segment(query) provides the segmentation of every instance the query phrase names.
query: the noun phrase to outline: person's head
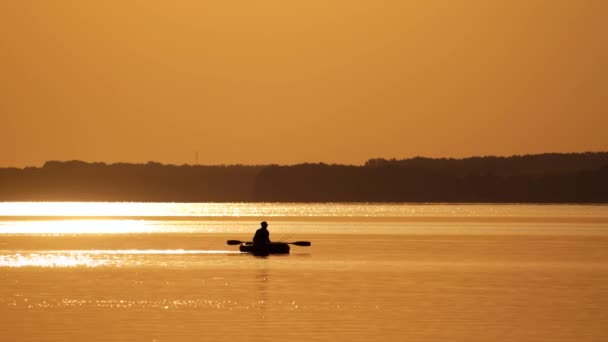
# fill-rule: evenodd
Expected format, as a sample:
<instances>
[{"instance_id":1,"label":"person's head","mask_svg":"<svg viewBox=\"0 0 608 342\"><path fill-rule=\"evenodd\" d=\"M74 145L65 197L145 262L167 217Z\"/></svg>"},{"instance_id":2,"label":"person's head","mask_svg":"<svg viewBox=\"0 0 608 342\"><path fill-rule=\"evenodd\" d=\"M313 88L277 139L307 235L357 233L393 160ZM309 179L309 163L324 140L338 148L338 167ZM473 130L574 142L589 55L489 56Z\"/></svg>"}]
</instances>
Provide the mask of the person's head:
<instances>
[{"instance_id":1,"label":"person's head","mask_svg":"<svg viewBox=\"0 0 608 342\"><path fill-rule=\"evenodd\" d=\"M261 227L265 229L267 228L268 224L266 221L262 221L261 223Z\"/></svg>"}]
</instances>

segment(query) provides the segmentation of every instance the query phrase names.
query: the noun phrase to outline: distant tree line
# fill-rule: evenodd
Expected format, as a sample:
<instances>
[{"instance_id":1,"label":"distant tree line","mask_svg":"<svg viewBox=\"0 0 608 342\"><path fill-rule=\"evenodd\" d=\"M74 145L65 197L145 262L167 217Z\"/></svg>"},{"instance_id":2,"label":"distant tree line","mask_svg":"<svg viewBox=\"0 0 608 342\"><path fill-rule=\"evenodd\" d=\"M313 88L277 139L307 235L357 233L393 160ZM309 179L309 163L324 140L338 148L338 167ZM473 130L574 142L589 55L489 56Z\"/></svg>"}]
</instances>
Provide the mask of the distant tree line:
<instances>
[{"instance_id":1,"label":"distant tree line","mask_svg":"<svg viewBox=\"0 0 608 342\"><path fill-rule=\"evenodd\" d=\"M182 166L168 165L152 162L145 164L131 164L125 163L111 164L74 161L63 162L49 161L41 168L30 167L23 169L0 169L0 200L5 201L116 201L173 202L202 202L253 201L253 190L255 179L262 167L257 166Z\"/></svg>"},{"instance_id":2,"label":"distant tree line","mask_svg":"<svg viewBox=\"0 0 608 342\"><path fill-rule=\"evenodd\" d=\"M48 162L41 168L0 168L0 201L113 201L242 202L260 201L273 202L525 202L548 203L608 203L608 153L578 153L574 154L546 154L504 157L478 157L462 159L446 159L416 158L399 160L371 159L362 166L318 164L303 164L290 166L270 165L251 166L243 165L218 166L166 165L151 162L146 164L120 164L87 163L79 161Z\"/></svg>"}]
</instances>

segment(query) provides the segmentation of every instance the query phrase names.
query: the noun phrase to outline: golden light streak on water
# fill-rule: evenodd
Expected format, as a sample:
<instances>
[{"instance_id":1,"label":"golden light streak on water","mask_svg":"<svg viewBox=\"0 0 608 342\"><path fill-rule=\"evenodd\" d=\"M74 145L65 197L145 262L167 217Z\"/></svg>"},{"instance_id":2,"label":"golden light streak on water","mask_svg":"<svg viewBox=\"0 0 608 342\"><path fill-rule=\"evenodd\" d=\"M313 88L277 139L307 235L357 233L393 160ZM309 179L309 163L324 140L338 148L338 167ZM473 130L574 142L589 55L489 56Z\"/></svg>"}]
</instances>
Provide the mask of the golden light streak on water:
<instances>
[{"instance_id":1,"label":"golden light streak on water","mask_svg":"<svg viewBox=\"0 0 608 342\"><path fill-rule=\"evenodd\" d=\"M490 204L412 204L390 203L221 203L149 203L127 202L0 202L0 216L19 217L182 217L218 218L273 217L316 218L320 217L359 218L488 218L496 217L500 219L521 217L534 218L606 218L608 214L608 205L532 205L524 204L518 205Z\"/></svg>"},{"instance_id":2,"label":"golden light streak on water","mask_svg":"<svg viewBox=\"0 0 608 342\"><path fill-rule=\"evenodd\" d=\"M47 268L52 267L75 267L79 266L96 267L108 264L107 260L96 260L86 255L79 253L60 253L56 254L44 253L33 253L19 253L7 255L0 255L0 267L9 267L13 268L26 267L43 267Z\"/></svg>"},{"instance_id":3,"label":"golden light streak on water","mask_svg":"<svg viewBox=\"0 0 608 342\"><path fill-rule=\"evenodd\" d=\"M0 215L25 216L128 216L135 212L150 212L149 206L139 205L138 203L126 205L116 202L9 202L0 204Z\"/></svg>"},{"instance_id":4,"label":"golden light streak on water","mask_svg":"<svg viewBox=\"0 0 608 342\"><path fill-rule=\"evenodd\" d=\"M0 226L0 234L114 234L137 233L149 233L154 231L155 227L142 220L52 220L50 221L44 220L42 221L18 221L6 222Z\"/></svg>"},{"instance_id":5,"label":"golden light streak on water","mask_svg":"<svg viewBox=\"0 0 608 342\"><path fill-rule=\"evenodd\" d=\"M259 214L269 214L267 210L260 211L257 205L242 203L152 203L130 202L0 202L0 216L55 217L185 217L228 217L255 216ZM274 210L272 205L266 205L267 209Z\"/></svg>"},{"instance_id":6,"label":"golden light streak on water","mask_svg":"<svg viewBox=\"0 0 608 342\"><path fill-rule=\"evenodd\" d=\"M172 256L177 257L184 256L207 255L218 255L241 254L237 251L223 250L79 250L75 250L69 251L62 250L58 251L23 251L7 254L0 254L0 267L9 267L13 268L28 267L60 268L79 267L136 267L143 266L144 263L150 265L160 265L167 266L167 263L162 261L162 256ZM158 259L152 259L156 256Z\"/></svg>"}]
</instances>

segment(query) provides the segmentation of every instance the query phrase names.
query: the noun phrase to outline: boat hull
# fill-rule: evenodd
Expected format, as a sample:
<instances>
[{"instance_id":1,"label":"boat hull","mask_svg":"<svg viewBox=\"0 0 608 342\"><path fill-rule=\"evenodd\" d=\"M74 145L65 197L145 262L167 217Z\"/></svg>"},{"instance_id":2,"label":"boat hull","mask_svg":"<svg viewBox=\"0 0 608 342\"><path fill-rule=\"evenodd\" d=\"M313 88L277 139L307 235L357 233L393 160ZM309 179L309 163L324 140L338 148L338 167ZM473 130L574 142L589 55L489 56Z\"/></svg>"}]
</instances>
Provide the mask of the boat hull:
<instances>
[{"instance_id":1,"label":"boat hull","mask_svg":"<svg viewBox=\"0 0 608 342\"><path fill-rule=\"evenodd\" d=\"M272 243L260 246L258 245L254 245L250 243L245 243L240 245L239 250L245 253L251 253L257 255L282 254L288 254L290 250L290 246L287 243L273 242Z\"/></svg>"}]
</instances>

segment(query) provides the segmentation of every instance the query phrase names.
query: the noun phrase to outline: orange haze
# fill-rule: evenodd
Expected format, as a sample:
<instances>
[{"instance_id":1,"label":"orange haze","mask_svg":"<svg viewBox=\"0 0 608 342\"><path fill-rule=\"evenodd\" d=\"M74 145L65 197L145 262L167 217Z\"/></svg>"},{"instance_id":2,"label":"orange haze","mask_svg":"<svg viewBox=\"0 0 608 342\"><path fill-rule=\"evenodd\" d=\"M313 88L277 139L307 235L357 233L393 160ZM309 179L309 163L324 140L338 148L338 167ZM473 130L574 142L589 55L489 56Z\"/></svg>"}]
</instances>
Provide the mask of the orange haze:
<instances>
[{"instance_id":1,"label":"orange haze","mask_svg":"<svg viewBox=\"0 0 608 342\"><path fill-rule=\"evenodd\" d=\"M62 160L193 163L198 150L201 164L234 163L290 163L318 161L359 164L372 157L503 155L547 152L608 151L608 1L586 0L461 0L384 0L209 0L94 0L88 1L42 0L0 2L0 166L38 165L49 159Z\"/></svg>"}]
</instances>

